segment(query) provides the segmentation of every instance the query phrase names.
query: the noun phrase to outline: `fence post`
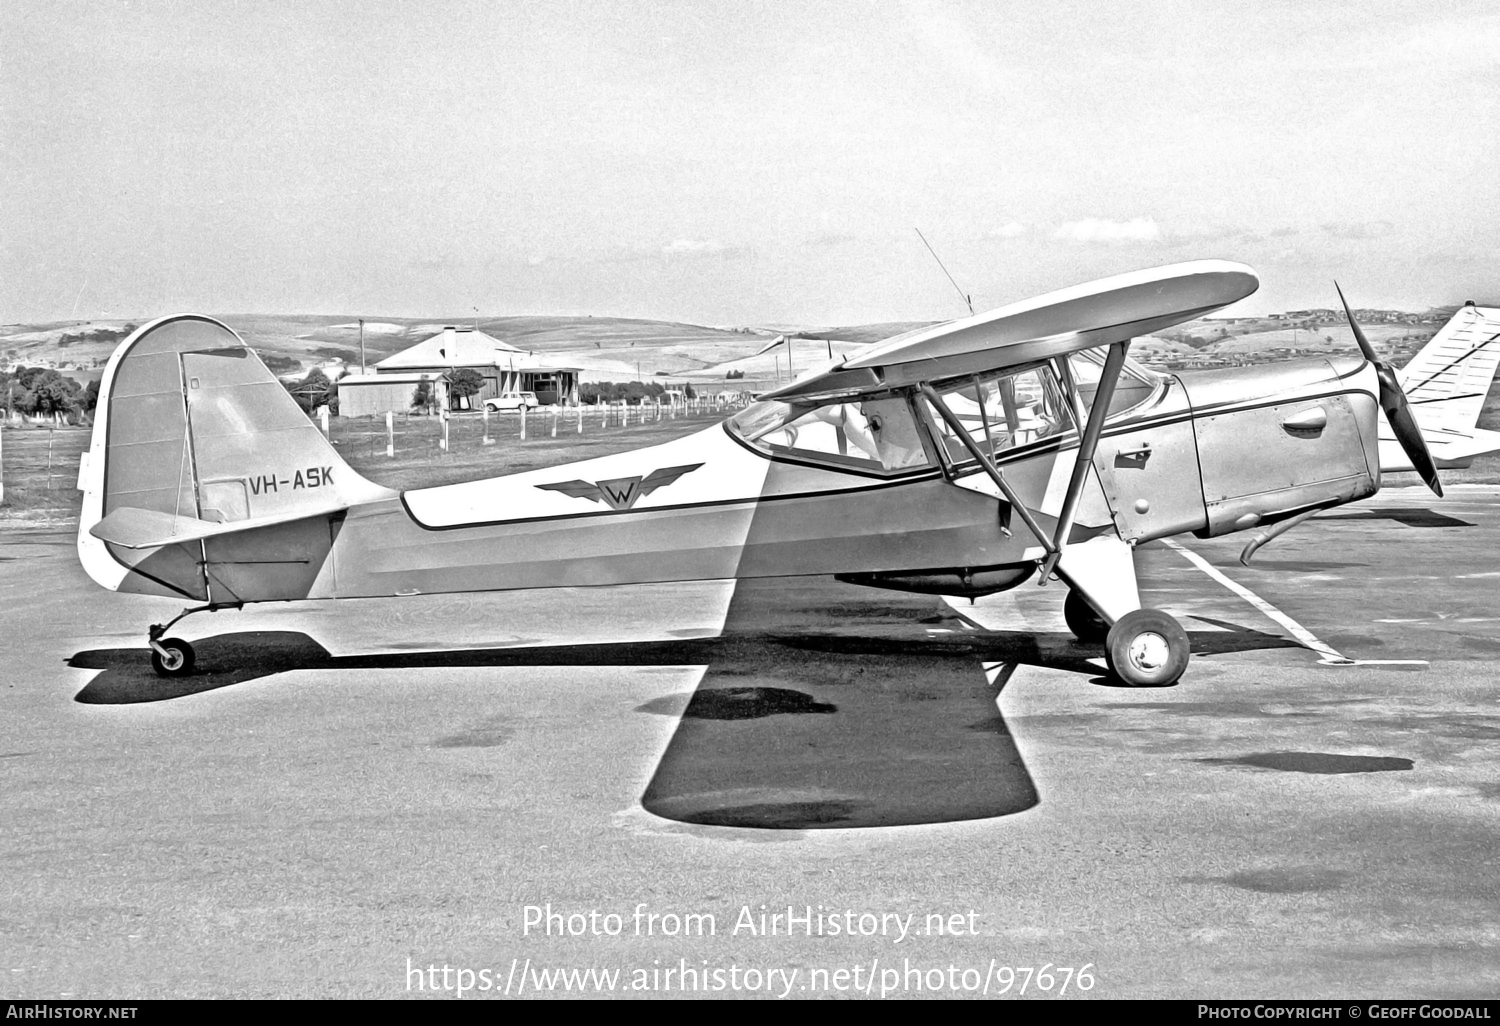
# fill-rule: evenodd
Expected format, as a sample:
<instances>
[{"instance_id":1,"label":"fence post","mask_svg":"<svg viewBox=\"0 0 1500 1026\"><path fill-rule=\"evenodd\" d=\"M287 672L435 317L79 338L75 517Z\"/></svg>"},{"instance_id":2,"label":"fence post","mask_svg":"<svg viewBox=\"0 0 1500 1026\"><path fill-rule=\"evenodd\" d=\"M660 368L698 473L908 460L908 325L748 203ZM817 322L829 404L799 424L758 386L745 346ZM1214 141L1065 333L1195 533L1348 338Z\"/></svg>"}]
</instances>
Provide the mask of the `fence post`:
<instances>
[{"instance_id":1,"label":"fence post","mask_svg":"<svg viewBox=\"0 0 1500 1026\"><path fill-rule=\"evenodd\" d=\"M326 404L319 407L320 425L322 431L326 439L330 439L329 428L329 408Z\"/></svg>"},{"instance_id":2,"label":"fence post","mask_svg":"<svg viewBox=\"0 0 1500 1026\"><path fill-rule=\"evenodd\" d=\"M526 403L522 401L519 408L520 418L520 439L525 441L526 437L527 407Z\"/></svg>"},{"instance_id":3,"label":"fence post","mask_svg":"<svg viewBox=\"0 0 1500 1026\"><path fill-rule=\"evenodd\" d=\"M386 414L387 444L386 447L386 455L389 459L394 457L394 442L393 411L387 409Z\"/></svg>"},{"instance_id":4,"label":"fence post","mask_svg":"<svg viewBox=\"0 0 1500 1026\"><path fill-rule=\"evenodd\" d=\"M558 431L558 407L554 404L551 411L551 437L556 439Z\"/></svg>"},{"instance_id":5,"label":"fence post","mask_svg":"<svg viewBox=\"0 0 1500 1026\"><path fill-rule=\"evenodd\" d=\"M577 419L577 433L582 436L584 427L584 420L583 407L581 403L576 407Z\"/></svg>"},{"instance_id":6,"label":"fence post","mask_svg":"<svg viewBox=\"0 0 1500 1026\"><path fill-rule=\"evenodd\" d=\"M441 430L440 447L443 452L448 452L450 447L449 430L449 417L447 409L440 411Z\"/></svg>"},{"instance_id":7,"label":"fence post","mask_svg":"<svg viewBox=\"0 0 1500 1026\"><path fill-rule=\"evenodd\" d=\"M0 504L4 503L3 441L5 430L8 425L11 411L7 410L6 417L0 420Z\"/></svg>"}]
</instances>

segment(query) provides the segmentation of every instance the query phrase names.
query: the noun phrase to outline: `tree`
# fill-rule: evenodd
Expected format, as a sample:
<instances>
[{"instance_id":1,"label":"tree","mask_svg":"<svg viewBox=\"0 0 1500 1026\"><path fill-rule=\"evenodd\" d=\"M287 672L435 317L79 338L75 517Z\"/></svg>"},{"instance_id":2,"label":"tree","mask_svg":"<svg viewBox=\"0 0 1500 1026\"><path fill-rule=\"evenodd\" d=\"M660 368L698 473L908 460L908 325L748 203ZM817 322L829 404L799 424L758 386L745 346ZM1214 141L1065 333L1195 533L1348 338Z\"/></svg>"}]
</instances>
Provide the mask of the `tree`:
<instances>
[{"instance_id":1,"label":"tree","mask_svg":"<svg viewBox=\"0 0 1500 1026\"><path fill-rule=\"evenodd\" d=\"M449 388L450 400L456 400L474 396L483 388L484 380L480 373L471 368L461 368L452 372L449 376Z\"/></svg>"},{"instance_id":2,"label":"tree","mask_svg":"<svg viewBox=\"0 0 1500 1026\"><path fill-rule=\"evenodd\" d=\"M76 381L62 375L55 370L43 370L39 368L24 380L28 386L17 399L16 407L23 412L48 414L72 412L80 403L80 387Z\"/></svg>"},{"instance_id":3,"label":"tree","mask_svg":"<svg viewBox=\"0 0 1500 1026\"><path fill-rule=\"evenodd\" d=\"M424 379L418 382L411 401L410 408L419 412L428 412L434 401L430 382Z\"/></svg>"},{"instance_id":4,"label":"tree","mask_svg":"<svg viewBox=\"0 0 1500 1026\"><path fill-rule=\"evenodd\" d=\"M90 381L83 391L82 401L85 412L93 412L97 406L100 388L100 382L98 378Z\"/></svg>"},{"instance_id":5,"label":"tree","mask_svg":"<svg viewBox=\"0 0 1500 1026\"><path fill-rule=\"evenodd\" d=\"M275 373L285 373L301 371L301 362L291 357L275 354L259 354L267 367Z\"/></svg>"},{"instance_id":6,"label":"tree","mask_svg":"<svg viewBox=\"0 0 1500 1026\"><path fill-rule=\"evenodd\" d=\"M14 375L19 387L29 390L34 382L45 373L46 368L40 367L29 368L19 365L15 370Z\"/></svg>"},{"instance_id":7,"label":"tree","mask_svg":"<svg viewBox=\"0 0 1500 1026\"><path fill-rule=\"evenodd\" d=\"M325 374L318 368L314 368L299 382L286 384L287 389L302 409L310 414L320 406L328 404L332 390L332 384Z\"/></svg>"}]
</instances>

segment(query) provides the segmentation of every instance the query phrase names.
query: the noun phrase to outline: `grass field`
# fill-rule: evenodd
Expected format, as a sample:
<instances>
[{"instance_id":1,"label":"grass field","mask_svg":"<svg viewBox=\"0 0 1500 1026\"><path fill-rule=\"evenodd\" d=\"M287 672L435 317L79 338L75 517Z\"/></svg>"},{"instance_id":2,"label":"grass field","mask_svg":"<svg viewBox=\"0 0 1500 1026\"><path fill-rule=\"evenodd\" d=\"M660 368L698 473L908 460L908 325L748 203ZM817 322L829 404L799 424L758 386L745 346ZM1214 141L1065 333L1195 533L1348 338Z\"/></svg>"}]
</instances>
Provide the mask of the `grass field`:
<instances>
[{"instance_id":1,"label":"grass field","mask_svg":"<svg viewBox=\"0 0 1500 1026\"><path fill-rule=\"evenodd\" d=\"M88 447L91 429L87 427L52 428L41 426L17 427L6 423L0 433L0 471L3 475L4 495L0 507L0 525L44 524L60 520L76 521L82 495L76 490L79 455Z\"/></svg>"},{"instance_id":2,"label":"grass field","mask_svg":"<svg viewBox=\"0 0 1500 1026\"><path fill-rule=\"evenodd\" d=\"M386 457L386 430L383 418L336 419L330 422L331 439L343 458L359 473L377 483L402 490L448 484L574 462L661 443L710 427L722 420L726 413L702 412L670 418L665 412L660 420L639 421L640 408L630 409L630 423L622 425L618 407L608 411L607 421L603 411L585 407L564 411L556 420L550 415L533 413L526 418L527 438L520 439L521 418L515 412L491 416L487 423L478 415L453 416L449 422L449 450L441 450L441 421L432 417L395 418L395 457ZM583 409L583 432L578 431L578 409ZM483 442L487 429L491 444Z\"/></svg>"}]
</instances>

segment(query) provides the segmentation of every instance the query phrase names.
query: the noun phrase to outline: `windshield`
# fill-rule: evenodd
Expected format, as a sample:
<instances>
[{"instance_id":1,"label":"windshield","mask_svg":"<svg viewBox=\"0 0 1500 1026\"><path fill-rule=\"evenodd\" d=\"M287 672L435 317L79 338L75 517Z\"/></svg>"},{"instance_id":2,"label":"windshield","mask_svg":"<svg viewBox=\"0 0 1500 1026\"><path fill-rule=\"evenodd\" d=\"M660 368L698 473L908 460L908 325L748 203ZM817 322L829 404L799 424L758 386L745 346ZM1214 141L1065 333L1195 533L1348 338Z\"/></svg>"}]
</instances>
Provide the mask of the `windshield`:
<instances>
[{"instance_id":1,"label":"windshield","mask_svg":"<svg viewBox=\"0 0 1500 1026\"><path fill-rule=\"evenodd\" d=\"M794 404L775 401L757 402L729 419L728 427L734 434L763 451L876 472L896 472L929 466L930 461L906 399L898 395L820 404Z\"/></svg>"},{"instance_id":2,"label":"windshield","mask_svg":"<svg viewBox=\"0 0 1500 1026\"><path fill-rule=\"evenodd\" d=\"M1111 417L1140 405L1152 396L1160 384L1161 376L1128 358L1122 367L1108 413ZM1076 352L1068 356L1068 366L1085 409L1090 410L1102 375L1105 356L1104 350L1097 348Z\"/></svg>"},{"instance_id":3,"label":"windshield","mask_svg":"<svg viewBox=\"0 0 1500 1026\"><path fill-rule=\"evenodd\" d=\"M1075 426L1051 366L1043 364L1016 368L949 383L937 388L944 405L958 422L976 448L990 456L997 456L1005 450L1028 445L1073 430ZM960 464L974 460L968 447L936 410L931 410L931 420L950 462Z\"/></svg>"}]
</instances>

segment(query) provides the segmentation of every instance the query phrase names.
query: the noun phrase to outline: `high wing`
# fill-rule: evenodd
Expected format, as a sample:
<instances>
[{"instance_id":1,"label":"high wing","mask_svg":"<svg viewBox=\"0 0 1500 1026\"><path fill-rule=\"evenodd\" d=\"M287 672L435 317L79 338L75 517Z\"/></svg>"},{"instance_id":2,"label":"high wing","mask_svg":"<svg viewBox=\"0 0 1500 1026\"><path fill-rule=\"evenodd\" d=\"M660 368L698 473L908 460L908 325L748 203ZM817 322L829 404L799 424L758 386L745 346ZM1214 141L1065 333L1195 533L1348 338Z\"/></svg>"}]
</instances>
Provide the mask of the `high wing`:
<instances>
[{"instance_id":1,"label":"high wing","mask_svg":"<svg viewBox=\"0 0 1500 1026\"><path fill-rule=\"evenodd\" d=\"M764 399L791 399L831 393L908 385L1061 356L1082 349L1110 345L1196 318L1249 296L1259 287L1254 270L1236 262L1208 260L1183 263L1120 275L1068 288L967 318L922 328L887 339L853 356L818 367L795 382L760 397Z\"/></svg>"},{"instance_id":2,"label":"high wing","mask_svg":"<svg viewBox=\"0 0 1500 1026\"><path fill-rule=\"evenodd\" d=\"M1397 374L1436 464L1441 467L1468 467L1475 457L1500 450L1500 432L1480 429L1476 426L1500 362L1500 309L1465 305ZM1381 423L1380 460L1383 472L1410 471L1412 466L1386 424Z\"/></svg>"}]
</instances>

